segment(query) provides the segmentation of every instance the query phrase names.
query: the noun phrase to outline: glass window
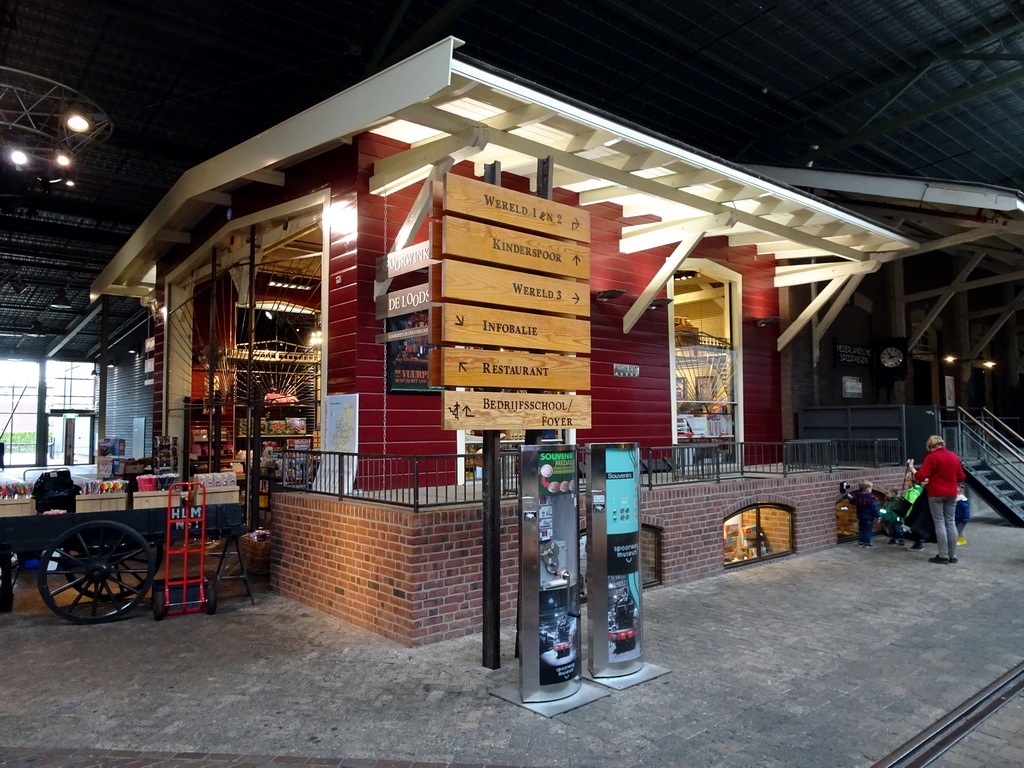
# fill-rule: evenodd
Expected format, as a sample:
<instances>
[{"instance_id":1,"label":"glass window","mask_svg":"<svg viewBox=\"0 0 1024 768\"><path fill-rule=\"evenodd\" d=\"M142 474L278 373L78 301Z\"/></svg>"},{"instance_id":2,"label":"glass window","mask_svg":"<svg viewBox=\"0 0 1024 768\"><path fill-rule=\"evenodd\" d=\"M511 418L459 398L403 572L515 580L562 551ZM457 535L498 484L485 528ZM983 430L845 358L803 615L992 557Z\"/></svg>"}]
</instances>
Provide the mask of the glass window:
<instances>
[{"instance_id":1,"label":"glass window","mask_svg":"<svg viewBox=\"0 0 1024 768\"><path fill-rule=\"evenodd\" d=\"M4 462L6 466L31 466L36 463L37 393L39 374L38 363L5 361L0 368L0 418L3 428L0 440L5 446Z\"/></svg>"},{"instance_id":2,"label":"glass window","mask_svg":"<svg viewBox=\"0 0 1024 768\"><path fill-rule=\"evenodd\" d=\"M694 270L677 272L673 283L674 301L674 344L677 434L677 441L716 439L735 439L737 408L734 378L735 363L730 318L731 284L725 281L709 279Z\"/></svg>"},{"instance_id":3,"label":"glass window","mask_svg":"<svg viewBox=\"0 0 1024 768\"><path fill-rule=\"evenodd\" d=\"M724 563L728 567L759 559L793 553L792 509L775 505L754 505L730 516L724 521L723 528Z\"/></svg>"}]
</instances>

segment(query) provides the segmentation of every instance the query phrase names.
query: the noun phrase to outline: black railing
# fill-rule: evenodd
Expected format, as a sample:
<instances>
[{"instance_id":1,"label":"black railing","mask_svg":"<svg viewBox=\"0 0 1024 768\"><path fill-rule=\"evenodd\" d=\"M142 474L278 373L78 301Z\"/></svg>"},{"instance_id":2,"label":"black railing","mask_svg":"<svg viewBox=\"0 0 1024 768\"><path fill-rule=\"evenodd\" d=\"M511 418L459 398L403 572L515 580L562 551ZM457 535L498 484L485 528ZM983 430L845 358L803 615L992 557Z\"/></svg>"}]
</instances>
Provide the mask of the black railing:
<instances>
[{"instance_id":1,"label":"black railing","mask_svg":"<svg viewBox=\"0 0 1024 768\"><path fill-rule=\"evenodd\" d=\"M309 451L287 451L283 460L283 486L289 490L299 490L342 498L371 499L416 510L482 501L482 480L477 471L481 458L479 454L410 456ZM859 440L840 439L836 440L797 440L784 442L700 443L641 449L641 482L646 488L687 483L719 482L752 477L766 477L813 472L830 472L838 468L895 466L903 463L902 449L898 439ZM519 452L503 451L500 458L501 470L500 499L515 500L519 495ZM586 490L586 447L579 448L579 490Z\"/></svg>"}]
</instances>

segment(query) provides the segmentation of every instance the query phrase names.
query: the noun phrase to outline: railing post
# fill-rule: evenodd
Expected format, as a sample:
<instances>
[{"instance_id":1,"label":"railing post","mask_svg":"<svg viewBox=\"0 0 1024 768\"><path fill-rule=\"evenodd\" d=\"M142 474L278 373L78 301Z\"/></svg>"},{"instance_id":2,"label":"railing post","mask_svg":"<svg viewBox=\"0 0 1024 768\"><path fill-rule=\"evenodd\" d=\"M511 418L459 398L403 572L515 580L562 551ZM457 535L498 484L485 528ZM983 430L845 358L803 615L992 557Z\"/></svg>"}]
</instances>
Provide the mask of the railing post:
<instances>
[{"instance_id":1,"label":"railing post","mask_svg":"<svg viewBox=\"0 0 1024 768\"><path fill-rule=\"evenodd\" d=\"M420 510L419 507L419 457L414 455L413 460L413 510L414 514L418 514Z\"/></svg>"}]
</instances>

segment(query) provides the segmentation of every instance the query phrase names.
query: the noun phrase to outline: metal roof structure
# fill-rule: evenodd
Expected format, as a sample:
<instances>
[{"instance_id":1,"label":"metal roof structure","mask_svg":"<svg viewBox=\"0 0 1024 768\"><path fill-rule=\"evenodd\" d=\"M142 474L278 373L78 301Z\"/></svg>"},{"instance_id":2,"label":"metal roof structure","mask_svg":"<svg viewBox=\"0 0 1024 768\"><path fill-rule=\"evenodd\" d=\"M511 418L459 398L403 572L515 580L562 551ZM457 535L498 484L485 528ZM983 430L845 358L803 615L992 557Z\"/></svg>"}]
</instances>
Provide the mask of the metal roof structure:
<instances>
[{"instance_id":1,"label":"metal roof structure","mask_svg":"<svg viewBox=\"0 0 1024 768\"><path fill-rule=\"evenodd\" d=\"M764 4L753 0L627 3L623 0L411 0L291 0L286 8L238 0L182 0L172 5L144 0L93 0L86 4L47 0L0 1L0 63L71 86L103 109L113 126L110 136L75 158L76 188L56 188L38 175L2 166L0 188L0 356L92 358L98 346L100 313L90 288L185 172L364 80L451 34L465 41L457 60L474 71L476 96L450 91L414 108L408 123L440 132L419 140L487 140L482 152L522 153L544 127L555 136L545 145L558 148L559 131L577 142L559 148L587 168L561 164L563 181L598 164L607 184L579 190L590 198L642 201L659 177L680 149L730 172L676 181L668 222L686 222L688 205L706 216L756 189L793 190L736 167L755 164L958 181L1019 189L1024 187L1024 124L1017 119L1024 95L1024 8L1010 0L924 0L912 3L854 0L826 8L814 0ZM588 113L658 141L604 140L588 148L570 113L546 116L486 81L492 76L543 96L560 93L559 103L589 105ZM828 247L820 231L792 242L791 250L823 248L833 260L852 264L864 253L896 248L898 239L867 245L834 234ZM125 331L145 310L134 295L114 295L109 300L111 334ZM61 286L69 293L70 310L49 306ZM659 231L635 230L629 236L665 237L671 223ZM901 246L913 241L925 240L904 229Z\"/></svg>"}]
</instances>

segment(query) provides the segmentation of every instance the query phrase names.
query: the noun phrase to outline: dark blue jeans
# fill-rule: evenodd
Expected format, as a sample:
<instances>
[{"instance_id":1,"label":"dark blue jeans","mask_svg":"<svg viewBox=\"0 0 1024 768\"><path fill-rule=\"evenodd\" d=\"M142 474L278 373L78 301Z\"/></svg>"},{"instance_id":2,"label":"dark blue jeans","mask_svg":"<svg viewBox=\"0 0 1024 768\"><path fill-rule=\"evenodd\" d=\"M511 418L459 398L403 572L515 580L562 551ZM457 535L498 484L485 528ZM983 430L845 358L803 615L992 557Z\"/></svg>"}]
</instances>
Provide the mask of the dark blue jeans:
<instances>
[{"instance_id":1,"label":"dark blue jeans","mask_svg":"<svg viewBox=\"0 0 1024 768\"><path fill-rule=\"evenodd\" d=\"M866 545L872 543L873 530L875 519L874 517L858 516L858 542Z\"/></svg>"}]
</instances>

